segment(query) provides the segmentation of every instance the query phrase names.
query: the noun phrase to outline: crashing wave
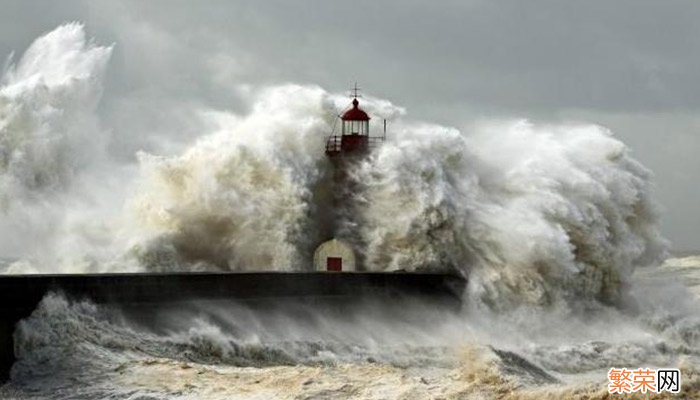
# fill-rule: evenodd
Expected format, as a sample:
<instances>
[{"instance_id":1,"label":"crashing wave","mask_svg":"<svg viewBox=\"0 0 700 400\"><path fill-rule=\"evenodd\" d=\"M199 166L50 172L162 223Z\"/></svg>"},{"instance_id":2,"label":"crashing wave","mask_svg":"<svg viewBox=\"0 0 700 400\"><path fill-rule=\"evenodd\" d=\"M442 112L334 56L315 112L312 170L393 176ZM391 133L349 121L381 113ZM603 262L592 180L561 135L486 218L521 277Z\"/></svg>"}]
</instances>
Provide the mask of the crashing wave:
<instances>
[{"instance_id":1,"label":"crashing wave","mask_svg":"<svg viewBox=\"0 0 700 400\"><path fill-rule=\"evenodd\" d=\"M347 222L357 234L360 252L368 270L455 269L469 276L471 300L497 308L523 304L546 305L587 301L618 302L635 267L656 262L664 255L664 241L659 237L655 207L651 199L650 172L629 156L628 149L607 130L596 125L558 126L535 125L526 121L494 122L464 131L405 119L403 110L386 101L369 98L362 103L372 115L394 117L388 142L350 174L362 185L346 201L356 216ZM57 257L73 257L69 270L302 270L310 268L313 249L322 241L324 197L317 195L331 166L323 154L323 137L331 131L336 112L347 100L312 86L286 85L257 90L248 115L208 110L200 114L215 130L204 134L181 155L169 157L140 153L138 175L111 197L128 198L124 213L79 207L92 221L79 221L80 228L53 232ZM101 78L112 48L87 43L81 24L67 24L37 40L4 77L0 97L3 101L1 138L4 152L1 173L4 203L56 190L72 193L89 188L74 188L69 181L77 174L90 174L90 157L103 157L105 139L94 112L101 90ZM46 202L45 208L65 215L61 202ZM23 221L30 217L15 212L10 219ZM12 271L24 269L20 261Z\"/></svg>"}]
</instances>

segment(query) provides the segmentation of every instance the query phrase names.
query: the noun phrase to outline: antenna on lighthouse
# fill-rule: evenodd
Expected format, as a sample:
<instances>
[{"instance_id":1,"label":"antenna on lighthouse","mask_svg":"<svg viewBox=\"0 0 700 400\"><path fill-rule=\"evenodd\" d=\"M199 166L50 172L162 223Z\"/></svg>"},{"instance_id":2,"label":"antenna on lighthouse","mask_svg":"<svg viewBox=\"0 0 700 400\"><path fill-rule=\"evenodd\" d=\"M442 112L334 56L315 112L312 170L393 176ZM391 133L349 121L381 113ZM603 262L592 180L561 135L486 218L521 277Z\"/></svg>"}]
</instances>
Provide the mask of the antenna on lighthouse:
<instances>
[{"instance_id":1,"label":"antenna on lighthouse","mask_svg":"<svg viewBox=\"0 0 700 400\"><path fill-rule=\"evenodd\" d=\"M350 97L355 98L361 98L362 96L357 93L362 89L357 86L357 82L355 82L354 86L351 90L352 92L350 96Z\"/></svg>"}]
</instances>

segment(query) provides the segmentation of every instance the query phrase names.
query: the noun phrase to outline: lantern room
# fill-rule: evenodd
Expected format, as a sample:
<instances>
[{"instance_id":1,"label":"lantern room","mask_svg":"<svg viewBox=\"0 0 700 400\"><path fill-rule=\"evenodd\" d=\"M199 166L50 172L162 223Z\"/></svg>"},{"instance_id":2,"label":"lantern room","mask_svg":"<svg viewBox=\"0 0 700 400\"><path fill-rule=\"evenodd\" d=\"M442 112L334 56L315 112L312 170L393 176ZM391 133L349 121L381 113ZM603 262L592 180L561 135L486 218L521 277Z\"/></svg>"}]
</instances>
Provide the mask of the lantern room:
<instances>
[{"instance_id":1,"label":"lantern room","mask_svg":"<svg viewBox=\"0 0 700 400\"><path fill-rule=\"evenodd\" d=\"M359 102L356 97L352 102L352 108L344 113L341 118L342 122L342 135L369 135L369 123L370 117L363 110L359 108Z\"/></svg>"},{"instance_id":2,"label":"lantern room","mask_svg":"<svg viewBox=\"0 0 700 400\"><path fill-rule=\"evenodd\" d=\"M326 154L331 157L345 155L349 156L366 154L372 147L384 141L385 136L375 137L370 137L369 127L370 117L365 111L361 109L357 93L359 90L355 84L353 99L349 108L340 116L341 124L340 135L336 134L332 134L327 138L326 147ZM386 121L384 121L384 135L386 135Z\"/></svg>"}]
</instances>

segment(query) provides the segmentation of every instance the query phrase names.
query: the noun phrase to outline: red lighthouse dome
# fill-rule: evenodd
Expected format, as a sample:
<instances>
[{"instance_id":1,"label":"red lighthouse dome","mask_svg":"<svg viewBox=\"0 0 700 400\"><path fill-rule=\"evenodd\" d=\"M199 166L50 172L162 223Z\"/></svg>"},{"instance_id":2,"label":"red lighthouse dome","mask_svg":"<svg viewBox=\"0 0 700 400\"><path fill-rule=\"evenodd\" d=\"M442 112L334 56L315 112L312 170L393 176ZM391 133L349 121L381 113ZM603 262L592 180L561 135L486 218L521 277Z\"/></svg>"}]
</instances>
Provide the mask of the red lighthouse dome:
<instances>
[{"instance_id":1,"label":"red lighthouse dome","mask_svg":"<svg viewBox=\"0 0 700 400\"><path fill-rule=\"evenodd\" d=\"M341 118L344 121L354 120L355 121L369 121L370 119L366 112L359 108L359 102L356 97L352 102L353 107L344 113Z\"/></svg>"}]
</instances>

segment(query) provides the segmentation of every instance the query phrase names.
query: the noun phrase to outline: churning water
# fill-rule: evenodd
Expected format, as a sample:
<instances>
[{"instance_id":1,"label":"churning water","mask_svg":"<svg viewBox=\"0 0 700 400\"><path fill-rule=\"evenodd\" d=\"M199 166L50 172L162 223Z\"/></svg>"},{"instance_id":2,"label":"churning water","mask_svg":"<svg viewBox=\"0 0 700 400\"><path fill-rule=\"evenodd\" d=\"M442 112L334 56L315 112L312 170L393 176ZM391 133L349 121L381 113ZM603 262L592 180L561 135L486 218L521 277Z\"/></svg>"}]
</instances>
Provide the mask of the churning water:
<instances>
[{"instance_id":1,"label":"churning water","mask_svg":"<svg viewBox=\"0 0 700 400\"><path fill-rule=\"evenodd\" d=\"M357 234L369 270L453 269L470 277L463 310L455 316L417 304L357 304L353 312L338 316L331 311L289 306L260 312L232 302L199 302L160 312L156 321L140 321L123 310L73 302L52 294L16 329L18 361L11 382L0 389L3 398L404 398L520 398L605 397L609 367L676 367L682 369L684 396L698 396L700 385L700 307L697 296L698 258L664 260L666 243L659 235L648 170L631 158L626 147L607 130L596 125L544 126L522 121L491 122L466 131L409 120L404 110L384 100L368 98L362 104L372 115L393 120L387 142L351 173L361 187L348 201L358 215L339 224ZM37 39L20 59L7 65L0 86L0 253L5 273L209 270L306 270L326 222L319 218L326 162L323 138L331 131L336 112L348 100L317 87L288 85L256 89L248 114L206 109L199 114L211 129L175 157L140 152L132 165L110 157L110 129L101 125L96 111L112 49L87 41L81 24L67 24Z\"/></svg>"}]
</instances>

